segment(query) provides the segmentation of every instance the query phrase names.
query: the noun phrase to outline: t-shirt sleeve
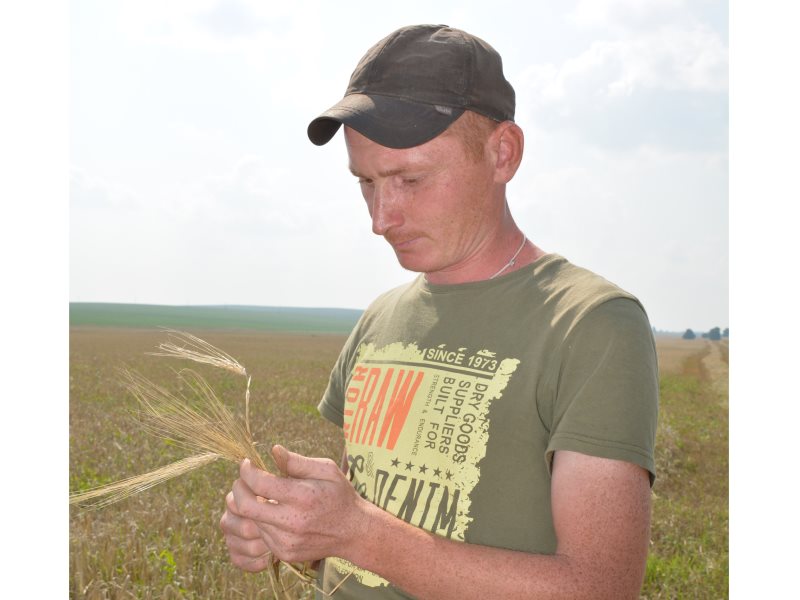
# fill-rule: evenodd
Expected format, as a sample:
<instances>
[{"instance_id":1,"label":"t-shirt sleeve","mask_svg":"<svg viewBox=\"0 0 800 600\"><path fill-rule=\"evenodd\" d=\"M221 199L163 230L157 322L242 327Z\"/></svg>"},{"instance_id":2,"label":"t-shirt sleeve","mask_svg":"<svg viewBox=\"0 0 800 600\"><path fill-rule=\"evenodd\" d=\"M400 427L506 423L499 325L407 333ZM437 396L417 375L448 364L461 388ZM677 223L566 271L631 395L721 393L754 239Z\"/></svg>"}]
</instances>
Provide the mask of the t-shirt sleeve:
<instances>
[{"instance_id":1,"label":"t-shirt sleeve","mask_svg":"<svg viewBox=\"0 0 800 600\"><path fill-rule=\"evenodd\" d=\"M343 349L339 356L335 365L331 372L327 387L320 402L317 407L321 415L336 425L342 428L344 421L344 387L346 379L344 373L347 363L347 356L346 349Z\"/></svg>"},{"instance_id":2,"label":"t-shirt sleeve","mask_svg":"<svg viewBox=\"0 0 800 600\"><path fill-rule=\"evenodd\" d=\"M351 370L353 357L357 350L360 329L364 316L353 330L344 345L330 374L328 385L317 408L321 415L339 427L343 427L344 419L345 388L347 384Z\"/></svg>"},{"instance_id":3,"label":"t-shirt sleeve","mask_svg":"<svg viewBox=\"0 0 800 600\"><path fill-rule=\"evenodd\" d=\"M605 458L627 461L641 466L650 473L651 486L655 478L654 450L658 407L658 369L654 340L646 314L636 301L625 298L617 298L600 304L583 317L567 336L562 350L553 409L553 421L545 458L551 467L553 453L558 450L568 450Z\"/></svg>"}]
</instances>

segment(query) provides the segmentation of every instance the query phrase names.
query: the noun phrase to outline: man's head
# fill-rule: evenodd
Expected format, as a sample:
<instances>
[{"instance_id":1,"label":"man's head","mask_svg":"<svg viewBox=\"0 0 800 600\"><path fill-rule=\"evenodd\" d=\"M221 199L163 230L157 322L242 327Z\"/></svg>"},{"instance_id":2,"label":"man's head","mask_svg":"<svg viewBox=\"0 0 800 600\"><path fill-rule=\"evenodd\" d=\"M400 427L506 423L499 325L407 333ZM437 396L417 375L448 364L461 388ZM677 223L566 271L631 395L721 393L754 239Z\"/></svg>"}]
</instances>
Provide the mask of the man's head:
<instances>
[{"instance_id":1,"label":"man's head","mask_svg":"<svg viewBox=\"0 0 800 600\"><path fill-rule=\"evenodd\" d=\"M309 139L317 145L326 144L343 123L379 144L389 148L408 148L420 145L436 137L458 120L466 109L496 122L514 121L515 92L503 75L501 58L497 52L484 41L465 32L442 25L416 25L399 29L373 46L361 60L353 73L344 98L313 121L308 128Z\"/></svg>"},{"instance_id":2,"label":"man's head","mask_svg":"<svg viewBox=\"0 0 800 600\"><path fill-rule=\"evenodd\" d=\"M402 267L424 273L430 283L453 283L481 279L507 258L503 240L514 228L505 197L505 186L519 167L523 149L523 131L513 122L515 102L513 89L504 78L500 56L485 42L467 33L444 26L423 25L402 28L380 41L364 56L353 73L345 98L309 124L308 136L316 145L326 144L343 124L351 172L357 177L372 220L373 232L384 237L392 246Z\"/></svg>"}]
</instances>

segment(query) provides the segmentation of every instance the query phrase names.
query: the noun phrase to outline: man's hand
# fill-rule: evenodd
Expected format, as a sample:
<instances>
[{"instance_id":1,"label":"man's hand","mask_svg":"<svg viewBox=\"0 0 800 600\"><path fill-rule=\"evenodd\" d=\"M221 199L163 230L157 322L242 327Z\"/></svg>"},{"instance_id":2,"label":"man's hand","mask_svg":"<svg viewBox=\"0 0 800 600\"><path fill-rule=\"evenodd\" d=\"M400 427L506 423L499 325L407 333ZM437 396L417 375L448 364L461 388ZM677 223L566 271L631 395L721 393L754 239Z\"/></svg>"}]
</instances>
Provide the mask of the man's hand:
<instances>
[{"instance_id":1,"label":"man's hand","mask_svg":"<svg viewBox=\"0 0 800 600\"><path fill-rule=\"evenodd\" d=\"M227 509L220 524L224 533L233 564L248 571L262 570L270 564L270 551L275 558L290 562L302 562L337 555L359 536L365 521L360 517L367 503L358 495L335 462L327 459L305 457L291 452L280 446L274 446L273 453L276 463L286 477L279 477L253 467L247 459L240 465L240 475L226 499Z\"/></svg>"}]
</instances>

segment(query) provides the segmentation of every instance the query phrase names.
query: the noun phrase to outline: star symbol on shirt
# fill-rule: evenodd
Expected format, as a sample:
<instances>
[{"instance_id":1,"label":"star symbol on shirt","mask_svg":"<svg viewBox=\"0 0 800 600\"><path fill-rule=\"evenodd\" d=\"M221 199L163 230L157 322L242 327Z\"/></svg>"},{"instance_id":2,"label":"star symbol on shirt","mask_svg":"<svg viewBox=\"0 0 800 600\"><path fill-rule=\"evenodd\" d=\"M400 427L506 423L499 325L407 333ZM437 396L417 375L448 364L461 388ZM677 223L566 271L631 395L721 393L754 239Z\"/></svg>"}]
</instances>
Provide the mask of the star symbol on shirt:
<instances>
[{"instance_id":1,"label":"star symbol on shirt","mask_svg":"<svg viewBox=\"0 0 800 600\"><path fill-rule=\"evenodd\" d=\"M446 478L447 480L451 480L452 478L452 474L448 469L446 472Z\"/></svg>"},{"instance_id":2,"label":"star symbol on shirt","mask_svg":"<svg viewBox=\"0 0 800 600\"><path fill-rule=\"evenodd\" d=\"M396 458L391 461L391 465L394 467L395 467L399 466L399 462L400 462L398 458Z\"/></svg>"},{"instance_id":3,"label":"star symbol on shirt","mask_svg":"<svg viewBox=\"0 0 800 600\"><path fill-rule=\"evenodd\" d=\"M434 471L434 475L438 478L442 477L441 476L441 470L438 468L437 467Z\"/></svg>"},{"instance_id":4,"label":"star symbol on shirt","mask_svg":"<svg viewBox=\"0 0 800 600\"><path fill-rule=\"evenodd\" d=\"M406 468L406 470L411 470L414 466L410 461L405 464Z\"/></svg>"},{"instance_id":5,"label":"star symbol on shirt","mask_svg":"<svg viewBox=\"0 0 800 600\"><path fill-rule=\"evenodd\" d=\"M425 474L428 469L428 467L427 466L423 464L423 465L419 467L419 472L423 474Z\"/></svg>"}]
</instances>

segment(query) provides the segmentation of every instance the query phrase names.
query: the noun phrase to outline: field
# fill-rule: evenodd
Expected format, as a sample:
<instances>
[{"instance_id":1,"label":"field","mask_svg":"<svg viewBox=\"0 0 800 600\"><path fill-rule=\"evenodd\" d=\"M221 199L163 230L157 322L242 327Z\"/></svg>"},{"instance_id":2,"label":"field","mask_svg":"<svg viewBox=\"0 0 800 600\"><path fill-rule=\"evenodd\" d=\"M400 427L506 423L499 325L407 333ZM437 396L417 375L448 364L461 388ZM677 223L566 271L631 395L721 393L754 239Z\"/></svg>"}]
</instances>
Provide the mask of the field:
<instances>
[{"instance_id":1,"label":"field","mask_svg":"<svg viewBox=\"0 0 800 600\"><path fill-rule=\"evenodd\" d=\"M728 598L728 342L663 338L658 340L660 376L660 409L656 451L657 477L654 489L652 534L643 598Z\"/></svg>"},{"instance_id":2,"label":"field","mask_svg":"<svg viewBox=\"0 0 800 600\"><path fill-rule=\"evenodd\" d=\"M175 306L101 303L69 303L69 321L71 326L92 326L138 328L157 328L166 326L181 330L196 329L248 330L256 331L348 334L363 311L350 309L281 307L232 306Z\"/></svg>"},{"instance_id":3,"label":"field","mask_svg":"<svg viewBox=\"0 0 800 600\"><path fill-rule=\"evenodd\" d=\"M655 485L652 543L642 598L724 598L728 597L727 418L727 344L665 338L658 341L661 373L661 408L657 452L658 478ZM89 513L71 509L69 527L70 599L120 598L271 598L267 576L245 574L230 566L218 524L225 495L237 473L235 465L219 462L108 508ZM72 327L70 337L70 491L79 490L143 472L183 456L173 445L143 433L130 416L133 400L120 384L119 367L132 368L167 386L176 382L174 370L188 365L177 360L147 356L166 335L154 329ZM265 445L278 442L300 452L337 459L341 453L341 431L317 415L315 407L327 383L328 373L344 340L344 335L298 335L253 331L189 329L236 357L253 375L251 413L254 437ZM243 405L244 381L236 375L209 368L197 368L232 407ZM296 597L311 597L310 590L294 589Z\"/></svg>"}]
</instances>

